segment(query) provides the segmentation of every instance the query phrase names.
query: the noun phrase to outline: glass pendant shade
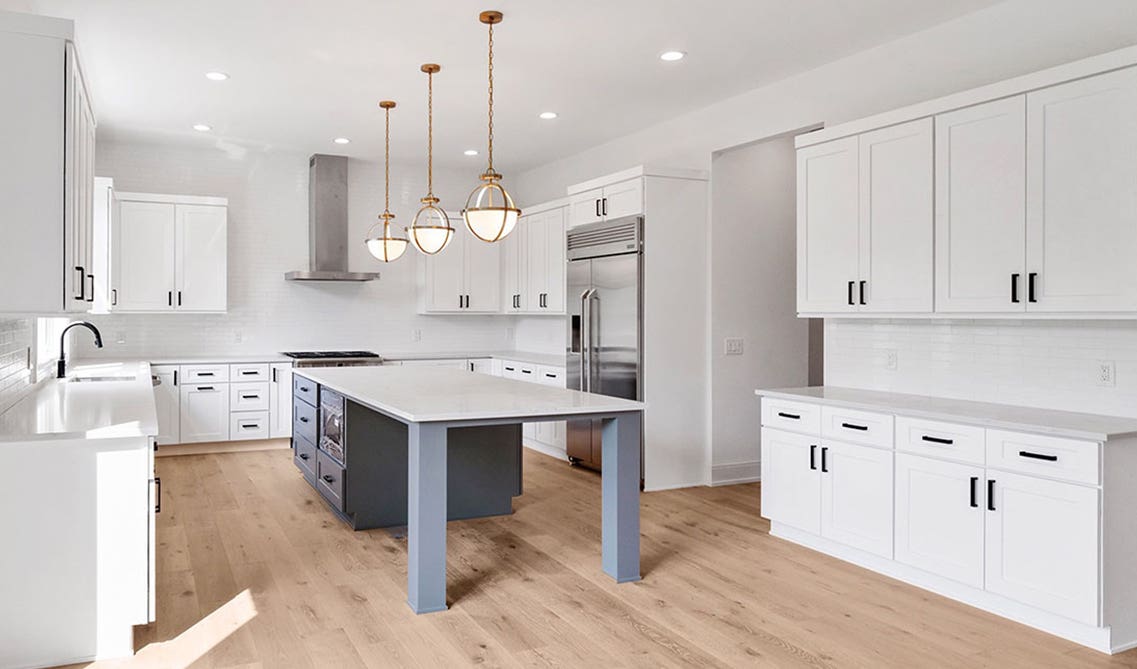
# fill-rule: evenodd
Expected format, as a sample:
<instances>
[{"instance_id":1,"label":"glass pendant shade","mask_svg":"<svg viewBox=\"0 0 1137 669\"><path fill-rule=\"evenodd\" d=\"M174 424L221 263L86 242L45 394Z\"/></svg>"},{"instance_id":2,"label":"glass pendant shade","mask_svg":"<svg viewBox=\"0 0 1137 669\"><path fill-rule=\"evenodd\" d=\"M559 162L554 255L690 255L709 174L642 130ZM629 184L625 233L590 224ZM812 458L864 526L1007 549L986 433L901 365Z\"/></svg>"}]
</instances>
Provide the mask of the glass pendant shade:
<instances>
[{"instance_id":1,"label":"glass pendant shade","mask_svg":"<svg viewBox=\"0 0 1137 669\"><path fill-rule=\"evenodd\" d=\"M469 231L484 242L496 242L502 240L512 232L516 225L521 212L514 204L512 198L499 182L500 175L489 171L481 176L484 183L475 189L468 198L462 215Z\"/></svg>"},{"instance_id":2,"label":"glass pendant shade","mask_svg":"<svg viewBox=\"0 0 1137 669\"><path fill-rule=\"evenodd\" d=\"M433 255L442 251L450 242L454 234L454 230L445 211L436 206L437 198L428 197L422 199L424 206L417 212L412 224L407 230L410 241L418 250L427 255Z\"/></svg>"},{"instance_id":3,"label":"glass pendant shade","mask_svg":"<svg viewBox=\"0 0 1137 669\"><path fill-rule=\"evenodd\" d=\"M373 225L366 240L368 251L377 259L384 262L391 262L402 256L408 245L408 239L404 237L396 237L391 234L390 222L395 216L385 212L380 215L380 221ZM372 236L371 232L379 225L383 226L382 236Z\"/></svg>"}]
</instances>

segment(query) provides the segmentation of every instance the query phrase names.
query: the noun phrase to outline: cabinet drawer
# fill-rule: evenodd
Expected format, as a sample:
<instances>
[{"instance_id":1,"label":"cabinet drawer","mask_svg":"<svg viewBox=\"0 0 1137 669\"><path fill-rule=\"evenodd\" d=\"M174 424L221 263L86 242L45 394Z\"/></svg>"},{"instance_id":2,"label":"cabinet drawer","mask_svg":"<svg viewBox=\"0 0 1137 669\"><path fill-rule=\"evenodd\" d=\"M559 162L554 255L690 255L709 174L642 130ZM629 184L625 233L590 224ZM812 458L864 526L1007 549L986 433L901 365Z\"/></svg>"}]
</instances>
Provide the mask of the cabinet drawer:
<instances>
[{"instance_id":1,"label":"cabinet drawer","mask_svg":"<svg viewBox=\"0 0 1137 669\"><path fill-rule=\"evenodd\" d=\"M883 448L893 449L893 439L894 417L890 415L826 406L821 408L821 432L824 437Z\"/></svg>"},{"instance_id":2,"label":"cabinet drawer","mask_svg":"<svg viewBox=\"0 0 1137 669\"><path fill-rule=\"evenodd\" d=\"M313 443L316 443L317 425L317 412L315 407L299 399L295 399L293 403L293 431L295 435L301 436Z\"/></svg>"},{"instance_id":3,"label":"cabinet drawer","mask_svg":"<svg viewBox=\"0 0 1137 669\"><path fill-rule=\"evenodd\" d=\"M317 384L310 380L301 376L294 374L293 379L293 393L294 397L301 400L314 407L317 403Z\"/></svg>"},{"instance_id":4,"label":"cabinet drawer","mask_svg":"<svg viewBox=\"0 0 1137 669\"><path fill-rule=\"evenodd\" d=\"M257 381L268 381L270 374L270 366L267 362L257 364L231 364L229 367L230 380L234 382Z\"/></svg>"},{"instance_id":5,"label":"cabinet drawer","mask_svg":"<svg viewBox=\"0 0 1137 669\"><path fill-rule=\"evenodd\" d=\"M225 382L229 381L229 367L226 365L183 365L181 368L182 383Z\"/></svg>"},{"instance_id":6,"label":"cabinet drawer","mask_svg":"<svg viewBox=\"0 0 1137 669\"><path fill-rule=\"evenodd\" d=\"M565 372L564 368L543 366L538 368L536 381L544 385L561 388L565 388Z\"/></svg>"},{"instance_id":7,"label":"cabinet drawer","mask_svg":"<svg viewBox=\"0 0 1137 669\"><path fill-rule=\"evenodd\" d=\"M317 451L317 473L316 487L333 506L341 511L345 510L344 500L345 484L345 470L329 456L321 451Z\"/></svg>"},{"instance_id":8,"label":"cabinet drawer","mask_svg":"<svg viewBox=\"0 0 1137 669\"><path fill-rule=\"evenodd\" d=\"M252 383L231 383L229 387L230 391L230 411L267 411L269 407L269 384L265 382L256 382Z\"/></svg>"},{"instance_id":9,"label":"cabinet drawer","mask_svg":"<svg viewBox=\"0 0 1137 669\"><path fill-rule=\"evenodd\" d=\"M898 416L895 420L896 437L895 442L896 450L934 457L950 459L973 464L983 465L985 461L985 432L984 428Z\"/></svg>"},{"instance_id":10,"label":"cabinet drawer","mask_svg":"<svg viewBox=\"0 0 1137 669\"><path fill-rule=\"evenodd\" d=\"M315 445L302 437L294 436L293 440L294 463L301 471L306 479L314 486L316 481L316 472L317 450Z\"/></svg>"},{"instance_id":11,"label":"cabinet drawer","mask_svg":"<svg viewBox=\"0 0 1137 669\"><path fill-rule=\"evenodd\" d=\"M988 467L1094 485L1100 484L1100 447L1098 443L1073 440L1055 437L996 430L986 430L986 462Z\"/></svg>"},{"instance_id":12,"label":"cabinet drawer","mask_svg":"<svg viewBox=\"0 0 1137 669\"><path fill-rule=\"evenodd\" d=\"M231 441L258 439L267 439L269 435L269 419L268 410L263 411L251 411L234 413L230 414L230 428L229 433Z\"/></svg>"},{"instance_id":13,"label":"cabinet drawer","mask_svg":"<svg viewBox=\"0 0 1137 669\"><path fill-rule=\"evenodd\" d=\"M762 417L762 426L814 435L820 434L820 405L768 397L763 397L761 401Z\"/></svg>"}]
</instances>

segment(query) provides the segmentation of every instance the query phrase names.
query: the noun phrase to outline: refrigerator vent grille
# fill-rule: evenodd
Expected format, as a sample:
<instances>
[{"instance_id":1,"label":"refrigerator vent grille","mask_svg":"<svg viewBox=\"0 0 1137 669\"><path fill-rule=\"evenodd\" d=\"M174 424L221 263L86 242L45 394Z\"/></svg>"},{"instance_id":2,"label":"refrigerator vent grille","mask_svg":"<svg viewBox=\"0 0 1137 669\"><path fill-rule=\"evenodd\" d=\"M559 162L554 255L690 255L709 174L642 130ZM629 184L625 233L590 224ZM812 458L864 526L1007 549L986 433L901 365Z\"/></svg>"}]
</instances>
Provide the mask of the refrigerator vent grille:
<instances>
[{"instance_id":1,"label":"refrigerator vent grille","mask_svg":"<svg viewBox=\"0 0 1137 669\"><path fill-rule=\"evenodd\" d=\"M571 250L588 248L623 242L629 244L629 248L635 248L637 237L638 221L634 219L618 225L610 225L600 228L590 226L579 230L570 230L567 235L567 248Z\"/></svg>"}]
</instances>

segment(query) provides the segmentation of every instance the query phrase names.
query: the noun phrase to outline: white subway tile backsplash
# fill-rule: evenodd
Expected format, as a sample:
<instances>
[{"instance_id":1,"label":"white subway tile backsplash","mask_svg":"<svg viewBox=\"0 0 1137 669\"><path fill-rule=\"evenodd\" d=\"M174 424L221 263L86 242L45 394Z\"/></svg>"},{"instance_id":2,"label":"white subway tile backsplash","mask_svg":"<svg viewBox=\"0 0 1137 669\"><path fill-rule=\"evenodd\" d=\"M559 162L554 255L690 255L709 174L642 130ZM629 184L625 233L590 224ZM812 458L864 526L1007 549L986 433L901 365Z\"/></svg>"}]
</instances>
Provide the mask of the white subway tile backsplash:
<instances>
[{"instance_id":1,"label":"white subway tile backsplash","mask_svg":"<svg viewBox=\"0 0 1137 669\"><path fill-rule=\"evenodd\" d=\"M19 318L0 318L0 413L2 413L25 396L32 388L32 376L28 364L29 348L32 344L32 320Z\"/></svg>"},{"instance_id":2,"label":"white subway tile backsplash","mask_svg":"<svg viewBox=\"0 0 1137 669\"><path fill-rule=\"evenodd\" d=\"M825 384L1057 409L1137 417L1137 321L1048 321L1026 320L991 321L853 320L830 319L826 321ZM1098 386L1097 364L1104 359L1116 362L1116 386ZM886 350L897 350L897 370L886 369Z\"/></svg>"}]
</instances>

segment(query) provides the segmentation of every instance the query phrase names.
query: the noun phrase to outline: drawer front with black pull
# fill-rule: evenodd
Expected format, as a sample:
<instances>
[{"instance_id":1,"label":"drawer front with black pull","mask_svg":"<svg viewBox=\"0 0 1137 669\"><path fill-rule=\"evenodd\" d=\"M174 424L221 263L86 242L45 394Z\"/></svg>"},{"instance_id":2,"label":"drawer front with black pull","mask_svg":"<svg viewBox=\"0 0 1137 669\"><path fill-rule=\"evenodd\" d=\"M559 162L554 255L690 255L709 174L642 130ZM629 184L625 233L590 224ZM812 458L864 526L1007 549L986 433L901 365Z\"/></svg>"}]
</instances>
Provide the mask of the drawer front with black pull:
<instances>
[{"instance_id":1,"label":"drawer front with black pull","mask_svg":"<svg viewBox=\"0 0 1137 669\"><path fill-rule=\"evenodd\" d=\"M1048 436L997 430L986 430L987 467L1092 485L1100 485L1100 444Z\"/></svg>"},{"instance_id":2,"label":"drawer front with black pull","mask_svg":"<svg viewBox=\"0 0 1137 669\"><path fill-rule=\"evenodd\" d=\"M317 412L315 407L299 399L295 399L293 403L293 433L303 437L313 443L317 441Z\"/></svg>"},{"instance_id":3,"label":"drawer front with black pull","mask_svg":"<svg viewBox=\"0 0 1137 669\"><path fill-rule=\"evenodd\" d=\"M230 414L230 428L229 432L231 441L263 439L269 438L269 411L248 411L234 412Z\"/></svg>"},{"instance_id":4,"label":"drawer front with black pull","mask_svg":"<svg viewBox=\"0 0 1137 669\"><path fill-rule=\"evenodd\" d=\"M316 487L325 498L336 508L342 511L346 510L344 503L345 493L345 470L329 456L322 451L317 451L317 472Z\"/></svg>"},{"instance_id":5,"label":"drawer front with black pull","mask_svg":"<svg viewBox=\"0 0 1137 669\"><path fill-rule=\"evenodd\" d=\"M768 397L763 397L761 402L762 408L762 426L815 436L820 434L821 409L820 405Z\"/></svg>"},{"instance_id":6,"label":"drawer front with black pull","mask_svg":"<svg viewBox=\"0 0 1137 669\"><path fill-rule=\"evenodd\" d=\"M230 411L269 411L269 382L253 382L251 383L231 383L229 387L230 391Z\"/></svg>"},{"instance_id":7,"label":"drawer front with black pull","mask_svg":"<svg viewBox=\"0 0 1137 669\"><path fill-rule=\"evenodd\" d=\"M182 383L224 383L229 381L229 365L219 364L217 365L182 365L180 369Z\"/></svg>"},{"instance_id":8,"label":"drawer front with black pull","mask_svg":"<svg viewBox=\"0 0 1137 669\"><path fill-rule=\"evenodd\" d=\"M972 464L983 465L985 461L985 429L980 427L898 416L895 420L895 444L897 450L922 455Z\"/></svg>"},{"instance_id":9,"label":"drawer front with black pull","mask_svg":"<svg viewBox=\"0 0 1137 669\"><path fill-rule=\"evenodd\" d=\"M893 449L894 416L890 415L836 407L824 406L821 410L821 433L823 437L841 440L854 443L888 449Z\"/></svg>"},{"instance_id":10,"label":"drawer front with black pull","mask_svg":"<svg viewBox=\"0 0 1137 669\"><path fill-rule=\"evenodd\" d=\"M315 445L304 438L299 436L293 436L293 444L294 462L301 471L310 484L315 485L316 480L317 452Z\"/></svg>"},{"instance_id":11,"label":"drawer front with black pull","mask_svg":"<svg viewBox=\"0 0 1137 669\"><path fill-rule=\"evenodd\" d=\"M229 369L230 381L235 382L269 381L270 373L270 365L267 363L252 363L250 364L230 364Z\"/></svg>"},{"instance_id":12,"label":"drawer front with black pull","mask_svg":"<svg viewBox=\"0 0 1137 669\"><path fill-rule=\"evenodd\" d=\"M293 393L294 397L303 401L312 406L316 406L318 397L317 390L317 384L310 380L294 373L293 378Z\"/></svg>"}]
</instances>

